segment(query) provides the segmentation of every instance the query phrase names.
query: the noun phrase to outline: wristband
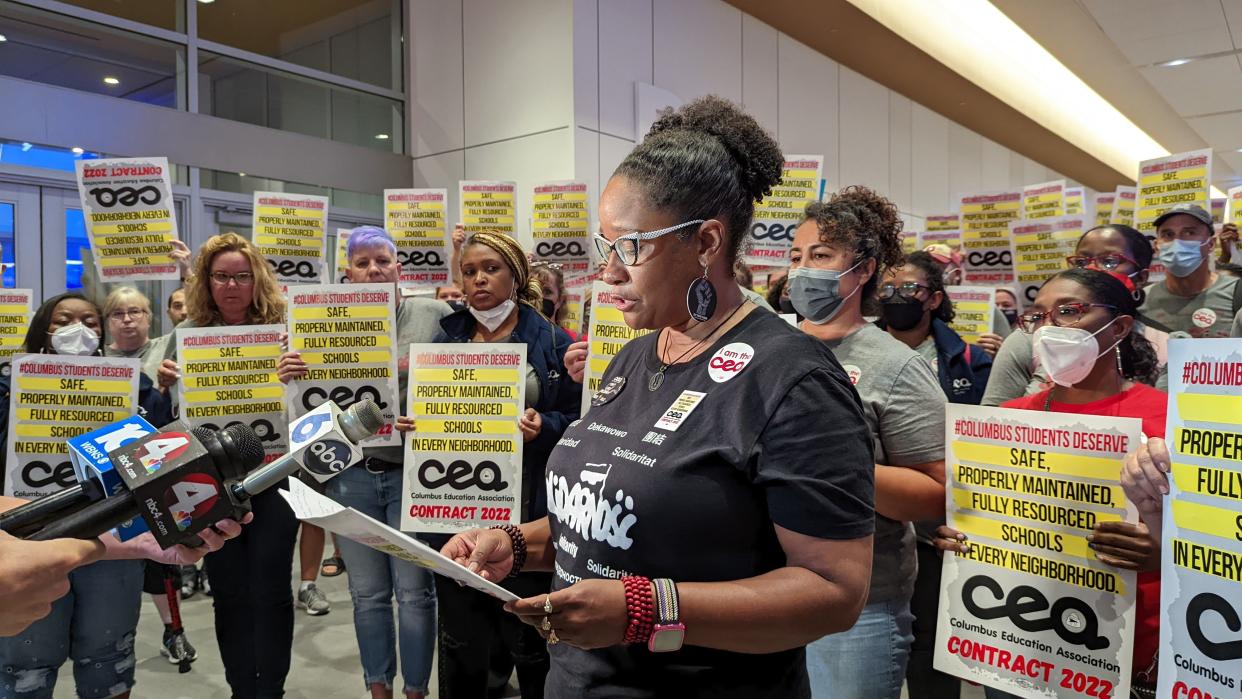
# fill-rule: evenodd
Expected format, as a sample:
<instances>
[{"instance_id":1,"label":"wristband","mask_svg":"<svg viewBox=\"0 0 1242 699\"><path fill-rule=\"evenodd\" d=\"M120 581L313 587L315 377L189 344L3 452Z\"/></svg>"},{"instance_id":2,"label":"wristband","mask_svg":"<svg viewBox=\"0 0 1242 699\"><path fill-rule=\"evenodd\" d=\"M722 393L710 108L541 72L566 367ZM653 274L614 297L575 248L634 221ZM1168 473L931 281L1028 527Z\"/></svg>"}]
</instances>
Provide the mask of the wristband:
<instances>
[{"instance_id":1,"label":"wristband","mask_svg":"<svg viewBox=\"0 0 1242 699\"><path fill-rule=\"evenodd\" d=\"M628 624L622 641L627 644L647 643L651 635L654 624L654 595L651 582L648 578L640 576L628 576L621 579L625 590Z\"/></svg>"},{"instance_id":2,"label":"wristband","mask_svg":"<svg viewBox=\"0 0 1242 699\"><path fill-rule=\"evenodd\" d=\"M510 538L511 542L513 562L511 570L506 579L513 578L517 576L523 568L526 561L527 553L527 546L525 538L519 527L512 524L505 524L503 525L495 525L490 529L500 530L506 533Z\"/></svg>"}]
</instances>

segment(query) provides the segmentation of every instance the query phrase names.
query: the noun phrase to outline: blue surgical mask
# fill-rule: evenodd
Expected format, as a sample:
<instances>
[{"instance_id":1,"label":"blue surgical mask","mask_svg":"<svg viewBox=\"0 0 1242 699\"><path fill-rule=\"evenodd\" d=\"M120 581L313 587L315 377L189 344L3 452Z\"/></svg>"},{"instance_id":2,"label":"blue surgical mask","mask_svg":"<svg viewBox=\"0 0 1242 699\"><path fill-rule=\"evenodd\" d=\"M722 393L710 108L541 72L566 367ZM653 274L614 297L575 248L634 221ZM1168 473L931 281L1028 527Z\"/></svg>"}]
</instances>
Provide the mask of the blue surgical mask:
<instances>
[{"instance_id":1,"label":"blue surgical mask","mask_svg":"<svg viewBox=\"0 0 1242 699\"><path fill-rule=\"evenodd\" d=\"M822 325L831 321L840 310L845 300L857 293L862 285L858 285L848 296L841 297L839 293L839 284L841 277L858 267L864 260L859 260L854 266L842 271L803 267L791 269L788 275L788 286L789 298L797 314L815 324Z\"/></svg>"},{"instance_id":2,"label":"blue surgical mask","mask_svg":"<svg viewBox=\"0 0 1242 699\"><path fill-rule=\"evenodd\" d=\"M1176 239L1160 248L1156 256L1156 260L1164 265L1169 274L1179 278L1187 277L1195 271L1203 262L1203 244L1195 241Z\"/></svg>"}]
</instances>

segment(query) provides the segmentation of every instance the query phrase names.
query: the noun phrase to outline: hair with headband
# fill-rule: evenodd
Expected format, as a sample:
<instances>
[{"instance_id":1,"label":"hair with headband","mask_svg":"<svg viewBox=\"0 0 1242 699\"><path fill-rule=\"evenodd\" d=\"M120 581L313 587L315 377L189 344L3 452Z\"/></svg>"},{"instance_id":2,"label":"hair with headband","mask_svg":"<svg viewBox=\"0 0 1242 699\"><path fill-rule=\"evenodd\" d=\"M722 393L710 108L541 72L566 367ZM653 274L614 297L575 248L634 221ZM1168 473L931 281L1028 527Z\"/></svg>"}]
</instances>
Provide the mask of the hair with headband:
<instances>
[{"instance_id":1,"label":"hair with headband","mask_svg":"<svg viewBox=\"0 0 1242 699\"><path fill-rule=\"evenodd\" d=\"M466 246L478 244L488 247L499 254L509 268L514 278L514 288L517 302L526 304L541 313L542 299L542 284L532 273L530 264L520 244L513 237L498 231L482 231L474 234L467 240Z\"/></svg>"}]
</instances>

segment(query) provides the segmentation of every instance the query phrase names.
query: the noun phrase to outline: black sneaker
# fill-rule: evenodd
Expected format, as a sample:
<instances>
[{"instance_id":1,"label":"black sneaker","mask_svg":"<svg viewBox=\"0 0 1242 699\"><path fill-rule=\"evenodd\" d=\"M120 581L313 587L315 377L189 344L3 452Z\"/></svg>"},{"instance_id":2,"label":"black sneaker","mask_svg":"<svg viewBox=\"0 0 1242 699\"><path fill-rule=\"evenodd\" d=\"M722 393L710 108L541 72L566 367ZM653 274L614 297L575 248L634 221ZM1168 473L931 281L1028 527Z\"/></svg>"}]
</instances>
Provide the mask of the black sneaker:
<instances>
[{"instance_id":1,"label":"black sneaker","mask_svg":"<svg viewBox=\"0 0 1242 699\"><path fill-rule=\"evenodd\" d=\"M170 664L178 664L185 668L182 672L188 671L188 665L197 659L197 653L194 647L190 644L183 631L176 633L165 631L163 639L163 646L160 651L161 655L168 658Z\"/></svg>"}]
</instances>

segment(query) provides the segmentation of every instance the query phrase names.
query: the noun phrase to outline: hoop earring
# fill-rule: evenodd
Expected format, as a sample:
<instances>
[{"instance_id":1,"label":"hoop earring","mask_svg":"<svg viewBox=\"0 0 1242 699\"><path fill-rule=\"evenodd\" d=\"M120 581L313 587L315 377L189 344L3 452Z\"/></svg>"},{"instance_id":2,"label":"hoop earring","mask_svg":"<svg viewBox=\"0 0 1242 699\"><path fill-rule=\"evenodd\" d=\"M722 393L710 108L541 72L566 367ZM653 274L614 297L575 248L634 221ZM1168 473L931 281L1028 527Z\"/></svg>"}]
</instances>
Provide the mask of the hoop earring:
<instances>
[{"instance_id":1,"label":"hoop earring","mask_svg":"<svg viewBox=\"0 0 1242 699\"><path fill-rule=\"evenodd\" d=\"M693 281L687 289L686 298L686 304L690 317L699 322L705 322L713 316L717 306L717 293L714 286L707 276L709 267L704 263L703 275Z\"/></svg>"}]
</instances>

